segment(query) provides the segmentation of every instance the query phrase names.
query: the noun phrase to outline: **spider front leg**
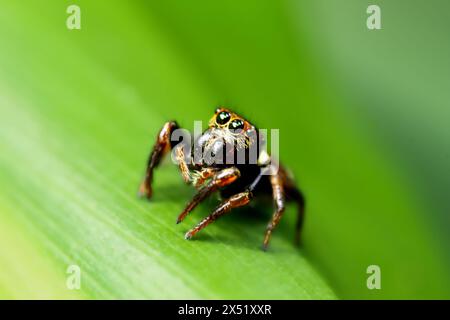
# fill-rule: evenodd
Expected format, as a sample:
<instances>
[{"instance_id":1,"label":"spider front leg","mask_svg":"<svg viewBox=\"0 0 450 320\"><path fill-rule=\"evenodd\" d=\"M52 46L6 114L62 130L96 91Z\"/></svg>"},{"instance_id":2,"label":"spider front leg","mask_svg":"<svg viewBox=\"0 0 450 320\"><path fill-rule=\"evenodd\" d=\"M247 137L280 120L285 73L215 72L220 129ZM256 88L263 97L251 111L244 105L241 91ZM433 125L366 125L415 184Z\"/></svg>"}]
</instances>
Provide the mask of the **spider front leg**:
<instances>
[{"instance_id":1,"label":"spider front leg","mask_svg":"<svg viewBox=\"0 0 450 320\"><path fill-rule=\"evenodd\" d=\"M153 171L159 164L164 155L171 150L172 147L171 136L174 131L179 128L175 120L164 124L157 137L156 142L149 156L145 175L144 179L139 188L139 195L149 198L152 196L152 187ZM175 154L179 164L180 169L184 179L187 183L189 180L189 173L188 166L185 160L183 147L183 143L176 146L177 147Z\"/></svg>"},{"instance_id":2,"label":"spider front leg","mask_svg":"<svg viewBox=\"0 0 450 320\"><path fill-rule=\"evenodd\" d=\"M236 167L232 167L221 170L214 174L210 181L205 185L199 189L197 193L193 198L187 205L177 219L177 224L181 222L194 208L208 196L215 191L228 185L237 180L240 176L240 172Z\"/></svg>"},{"instance_id":3,"label":"spider front leg","mask_svg":"<svg viewBox=\"0 0 450 320\"><path fill-rule=\"evenodd\" d=\"M205 228L208 225L213 222L221 216L231 211L231 209L244 206L249 203L253 196L251 192L248 189L247 191L237 194L231 197L227 200L221 203L209 216L205 218L196 226L185 234L185 239L190 239L201 230Z\"/></svg>"},{"instance_id":4,"label":"spider front leg","mask_svg":"<svg viewBox=\"0 0 450 320\"><path fill-rule=\"evenodd\" d=\"M285 199L284 182L282 178L279 174L275 174L270 176L270 180L272 188L275 208L275 211L272 218L267 227L263 243L263 250L267 250L268 245L273 231L276 227L281 219L282 216L285 210Z\"/></svg>"}]
</instances>

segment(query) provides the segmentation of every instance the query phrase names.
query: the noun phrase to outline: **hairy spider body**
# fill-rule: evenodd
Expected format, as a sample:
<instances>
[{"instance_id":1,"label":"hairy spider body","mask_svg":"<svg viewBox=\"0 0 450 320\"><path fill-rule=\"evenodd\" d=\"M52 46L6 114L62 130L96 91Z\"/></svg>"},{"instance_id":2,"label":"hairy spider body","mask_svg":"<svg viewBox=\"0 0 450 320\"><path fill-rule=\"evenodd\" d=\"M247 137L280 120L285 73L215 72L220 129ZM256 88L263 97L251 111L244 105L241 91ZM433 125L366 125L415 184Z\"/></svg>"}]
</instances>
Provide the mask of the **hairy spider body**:
<instances>
[{"instance_id":1,"label":"hairy spider body","mask_svg":"<svg viewBox=\"0 0 450 320\"><path fill-rule=\"evenodd\" d=\"M219 192L224 200L211 214L186 233L185 238L189 239L212 222L235 208L247 205L256 197L262 195L271 195L274 201L275 210L271 220L267 226L263 242L263 250L267 249L272 233L278 224L285 210L285 203L292 200L298 204L298 213L296 229L296 243L300 241L300 232L304 215L304 198L301 192L296 186L292 178L282 166L276 164L262 147L264 143L259 134L258 129L249 122L235 113L225 108L218 108L210 121L207 129L190 145L172 140L172 133L179 128L175 121L167 122L160 131L148 161L145 177L140 187L140 195L148 198L152 197L152 186L153 172L164 155L172 149L184 181L193 185L197 188L197 193L177 218L177 223L181 222L195 207L214 192Z\"/></svg>"}]
</instances>

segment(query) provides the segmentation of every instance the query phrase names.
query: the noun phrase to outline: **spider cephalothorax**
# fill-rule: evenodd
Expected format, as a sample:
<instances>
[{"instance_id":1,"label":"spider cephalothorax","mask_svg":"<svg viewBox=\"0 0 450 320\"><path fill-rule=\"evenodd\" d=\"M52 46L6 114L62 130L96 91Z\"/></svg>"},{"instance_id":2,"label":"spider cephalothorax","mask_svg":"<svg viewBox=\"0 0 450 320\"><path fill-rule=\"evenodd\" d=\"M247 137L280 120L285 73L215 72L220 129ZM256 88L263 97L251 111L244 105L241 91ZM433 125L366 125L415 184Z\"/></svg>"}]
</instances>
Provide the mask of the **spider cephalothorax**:
<instances>
[{"instance_id":1,"label":"spider cephalothorax","mask_svg":"<svg viewBox=\"0 0 450 320\"><path fill-rule=\"evenodd\" d=\"M208 124L207 130L199 137L195 141L193 146L194 156L194 163L198 165L219 166L223 164L249 163L253 162L256 163L258 154L258 133L255 127L241 117L227 109L223 108L218 108ZM184 149L191 149L185 147Z\"/></svg>"},{"instance_id":2,"label":"spider cephalothorax","mask_svg":"<svg viewBox=\"0 0 450 320\"><path fill-rule=\"evenodd\" d=\"M227 109L223 108L217 108L214 116L210 119L209 123L209 127L212 133L223 139L228 143L234 143L238 149L244 148L248 148L252 144L254 137L251 136L256 133L256 128L246 120L234 113Z\"/></svg>"},{"instance_id":3,"label":"spider cephalothorax","mask_svg":"<svg viewBox=\"0 0 450 320\"><path fill-rule=\"evenodd\" d=\"M263 148L264 142L256 127L239 115L226 108L218 108L209 122L208 127L192 144L181 143L175 143L171 138L172 133L179 128L175 121L166 123L158 134L157 141L149 158L145 177L140 188L140 194L149 198L152 194L151 183L154 169L159 163L163 155L172 148L179 167L185 182L192 184L199 190L178 217L177 223L181 222L197 205L215 191L219 191L222 196L226 198L209 216L204 219L195 227L186 233L185 238L189 239L202 229L215 220L232 209L246 205L256 196L262 194L271 194L274 200L275 212L267 227L263 243L263 249L267 248L273 229L277 226L284 212L286 199L298 202L297 242L303 220L304 206L304 199L301 193L283 167L277 165Z\"/></svg>"}]
</instances>

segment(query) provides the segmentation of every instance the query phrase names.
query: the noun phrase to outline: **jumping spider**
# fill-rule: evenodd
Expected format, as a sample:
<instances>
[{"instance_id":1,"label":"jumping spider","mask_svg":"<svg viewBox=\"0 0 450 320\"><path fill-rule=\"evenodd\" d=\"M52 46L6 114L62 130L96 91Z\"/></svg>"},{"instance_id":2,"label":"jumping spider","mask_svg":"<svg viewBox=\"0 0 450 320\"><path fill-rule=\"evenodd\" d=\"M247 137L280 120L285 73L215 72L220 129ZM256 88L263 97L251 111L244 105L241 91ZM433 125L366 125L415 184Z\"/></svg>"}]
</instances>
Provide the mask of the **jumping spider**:
<instances>
[{"instance_id":1,"label":"jumping spider","mask_svg":"<svg viewBox=\"0 0 450 320\"><path fill-rule=\"evenodd\" d=\"M304 197L284 168L280 166L274 166L275 162L261 147L264 142L260 139L254 139L258 135L258 129L249 122L235 113L225 108L218 108L210 121L207 129L190 145L174 142L171 138L172 133L179 128L175 121L167 122L160 131L148 161L145 177L140 187L140 196L152 197L152 180L154 168L158 165L163 156L172 149L179 166L184 182L193 184L198 191L178 217L177 223L181 222L196 206L217 190L226 200L219 204L213 212L199 223L192 229L186 233L185 238L190 239L197 233L211 223L234 208L246 206L256 195L271 194L274 201L275 212L267 227L263 243L263 250L267 249L272 232L278 224L285 210L285 204L288 199L298 204L298 215L296 227L296 243L299 242L304 213ZM214 156L221 155L235 161L212 161L206 155ZM186 149L200 150L202 156L195 161L191 151ZM250 162L250 150L256 150L256 161ZM245 157L245 161L236 161L236 157L239 153ZM273 170L268 174L268 170Z\"/></svg>"}]
</instances>

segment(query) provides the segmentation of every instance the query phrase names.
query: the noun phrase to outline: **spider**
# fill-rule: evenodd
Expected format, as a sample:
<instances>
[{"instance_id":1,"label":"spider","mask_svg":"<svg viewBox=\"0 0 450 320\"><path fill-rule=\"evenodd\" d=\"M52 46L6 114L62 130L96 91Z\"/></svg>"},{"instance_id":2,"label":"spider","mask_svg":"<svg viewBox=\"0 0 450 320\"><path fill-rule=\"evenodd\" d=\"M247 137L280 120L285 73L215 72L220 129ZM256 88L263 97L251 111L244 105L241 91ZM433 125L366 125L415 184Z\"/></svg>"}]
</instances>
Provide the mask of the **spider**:
<instances>
[{"instance_id":1,"label":"spider","mask_svg":"<svg viewBox=\"0 0 450 320\"><path fill-rule=\"evenodd\" d=\"M234 208L246 206L257 196L264 195L271 195L274 201L274 213L266 229L262 247L263 251L267 249L272 233L279 223L285 210L286 201L296 202L298 206L298 214L296 226L295 241L298 245L300 238L300 232L303 222L305 202L302 193L296 186L293 179L283 167L275 162L262 147L265 143L261 137L257 128L244 118L228 109L220 107L216 109L215 113L209 122L208 128L191 143L185 143L174 141L172 134L179 128L175 120L165 123L158 135L154 146L149 157L144 179L139 189L140 196L151 198L152 194L152 181L154 170L158 165L165 154L172 150L173 156L177 163L184 181L191 184L196 188L197 192L178 217L176 222L179 223L200 203L217 190L225 200L218 205L213 212L185 234L185 239L190 239L207 226ZM252 151L256 152L252 158L256 161L251 161ZM194 157L190 150L194 149ZM237 161L240 154L241 161ZM224 157L228 160L223 161Z\"/></svg>"}]
</instances>

